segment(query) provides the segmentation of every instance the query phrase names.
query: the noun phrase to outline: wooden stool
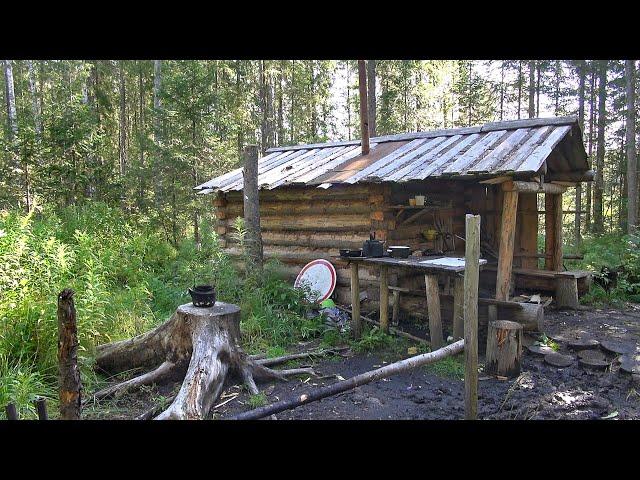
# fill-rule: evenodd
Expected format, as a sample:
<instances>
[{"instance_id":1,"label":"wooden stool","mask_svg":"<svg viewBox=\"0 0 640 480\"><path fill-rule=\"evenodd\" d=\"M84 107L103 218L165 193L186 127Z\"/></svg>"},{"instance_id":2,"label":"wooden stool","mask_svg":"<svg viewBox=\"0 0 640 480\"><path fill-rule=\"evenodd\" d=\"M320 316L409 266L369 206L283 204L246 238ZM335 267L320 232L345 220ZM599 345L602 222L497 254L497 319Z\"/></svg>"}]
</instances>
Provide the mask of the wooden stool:
<instances>
[{"instance_id":1,"label":"wooden stool","mask_svg":"<svg viewBox=\"0 0 640 480\"><path fill-rule=\"evenodd\" d=\"M398 321L400 302L400 293L402 292L406 293L410 291L409 289L395 286L388 286L388 289L392 291L392 299L393 303L392 316L392 325L396 326L398 325Z\"/></svg>"}]
</instances>

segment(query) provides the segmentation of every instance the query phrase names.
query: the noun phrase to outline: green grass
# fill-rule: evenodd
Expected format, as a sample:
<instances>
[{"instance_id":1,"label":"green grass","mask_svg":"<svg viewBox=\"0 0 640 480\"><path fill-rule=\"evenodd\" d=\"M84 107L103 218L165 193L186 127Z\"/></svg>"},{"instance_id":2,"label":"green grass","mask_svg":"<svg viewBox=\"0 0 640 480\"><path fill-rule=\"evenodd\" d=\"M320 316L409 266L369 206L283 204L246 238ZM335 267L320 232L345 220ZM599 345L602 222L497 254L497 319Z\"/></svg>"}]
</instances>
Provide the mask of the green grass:
<instances>
[{"instance_id":1,"label":"green grass","mask_svg":"<svg viewBox=\"0 0 640 480\"><path fill-rule=\"evenodd\" d=\"M460 379L460 380L464 379L464 369L465 371L464 359L462 355L448 356L444 359L432 364L427 365L425 368L430 372L442 377Z\"/></svg>"},{"instance_id":2,"label":"green grass","mask_svg":"<svg viewBox=\"0 0 640 480\"><path fill-rule=\"evenodd\" d=\"M254 409L265 405L268 403L266 395L263 393L257 393L259 394L251 395L249 398L247 402L248 406Z\"/></svg>"}]
</instances>

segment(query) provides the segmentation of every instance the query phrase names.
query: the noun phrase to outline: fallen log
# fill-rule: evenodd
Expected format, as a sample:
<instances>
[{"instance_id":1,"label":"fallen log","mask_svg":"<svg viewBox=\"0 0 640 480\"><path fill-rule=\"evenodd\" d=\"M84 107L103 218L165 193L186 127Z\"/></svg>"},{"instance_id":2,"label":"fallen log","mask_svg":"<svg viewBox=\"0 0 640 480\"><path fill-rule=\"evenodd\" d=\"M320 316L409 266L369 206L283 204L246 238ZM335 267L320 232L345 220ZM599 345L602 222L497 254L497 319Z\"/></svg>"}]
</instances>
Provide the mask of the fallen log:
<instances>
[{"instance_id":1,"label":"fallen log","mask_svg":"<svg viewBox=\"0 0 640 480\"><path fill-rule=\"evenodd\" d=\"M463 339L435 351L411 357L353 377L349 379L316 389L292 399L280 401L275 403L239 414L229 418L231 420L255 420L290 409L353 389L359 386L397 374L418 367L439 361L445 358L459 353L464 350L464 341Z\"/></svg>"},{"instance_id":2,"label":"fallen log","mask_svg":"<svg viewBox=\"0 0 640 480\"><path fill-rule=\"evenodd\" d=\"M234 305L218 301L213 307L205 308L194 307L191 303L180 306L172 317L155 329L131 339L99 346L96 361L97 368L108 373L117 373L138 368L156 368L152 371L97 392L93 397L100 398L120 394L142 386L170 380L182 374L183 378L182 386L170 406L155 419L204 419L220 395L228 375L234 375L242 380L252 394L260 393L255 382L262 380L284 380L288 376L303 374L314 374L313 370L305 368L277 371L268 368L251 359L240 347L240 308Z\"/></svg>"}]
</instances>

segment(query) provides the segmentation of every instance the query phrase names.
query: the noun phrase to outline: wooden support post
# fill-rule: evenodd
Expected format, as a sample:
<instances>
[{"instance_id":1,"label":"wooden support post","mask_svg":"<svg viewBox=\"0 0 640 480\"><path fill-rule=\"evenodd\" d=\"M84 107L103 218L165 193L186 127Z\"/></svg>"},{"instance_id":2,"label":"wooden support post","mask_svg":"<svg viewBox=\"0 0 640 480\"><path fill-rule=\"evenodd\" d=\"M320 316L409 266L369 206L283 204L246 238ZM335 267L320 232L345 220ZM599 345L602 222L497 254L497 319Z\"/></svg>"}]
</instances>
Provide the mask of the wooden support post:
<instances>
[{"instance_id":1,"label":"wooden support post","mask_svg":"<svg viewBox=\"0 0 640 480\"><path fill-rule=\"evenodd\" d=\"M454 301L453 320L453 336L456 341L464 337L464 276L460 275L456 275L454 279L454 286L453 297Z\"/></svg>"},{"instance_id":2,"label":"wooden support post","mask_svg":"<svg viewBox=\"0 0 640 480\"><path fill-rule=\"evenodd\" d=\"M243 150L243 159L244 163L243 174L243 191L244 213L245 226L247 233L246 243L248 256L259 272L262 272L263 266L263 249L260 225L259 195L258 176L258 149L256 145L248 145ZM250 271L248 267L246 271Z\"/></svg>"},{"instance_id":3,"label":"wooden support post","mask_svg":"<svg viewBox=\"0 0 640 480\"><path fill-rule=\"evenodd\" d=\"M58 323L58 344L59 388L60 420L75 420L80 419L81 409L81 391L82 387L79 369L77 363L77 354L78 344L76 318L76 312L73 299L74 291L66 288L58 296L58 307L57 311Z\"/></svg>"},{"instance_id":4,"label":"wooden support post","mask_svg":"<svg viewBox=\"0 0 640 480\"><path fill-rule=\"evenodd\" d=\"M498 266L496 285L496 299L501 300L508 300L510 292L511 278L514 249L514 245L518 198L518 191L504 191L504 197L501 227Z\"/></svg>"},{"instance_id":5,"label":"wooden support post","mask_svg":"<svg viewBox=\"0 0 640 480\"><path fill-rule=\"evenodd\" d=\"M437 275L425 275L426 292L428 313L429 328L432 351L441 348L444 344L441 317L439 291Z\"/></svg>"},{"instance_id":6,"label":"wooden support post","mask_svg":"<svg viewBox=\"0 0 640 480\"><path fill-rule=\"evenodd\" d=\"M351 289L352 311L351 327L353 336L356 339L360 339L362 332L362 320L360 316L360 293L358 264L355 262L351 262L350 266L351 278Z\"/></svg>"},{"instance_id":7,"label":"wooden support post","mask_svg":"<svg viewBox=\"0 0 640 480\"><path fill-rule=\"evenodd\" d=\"M393 300L392 319L392 325L397 326L399 322L400 297L400 293L397 289L392 292L393 296Z\"/></svg>"},{"instance_id":8,"label":"wooden support post","mask_svg":"<svg viewBox=\"0 0 640 480\"><path fill-rule=\"evenodd\" d=\"M562 202L562 194L554 194L552 199L553 203L553 224L554 234L553 238L554 242L553 249L553 265L555 271L563 271L563 261L562 263L563 254L562 215L563 217Z\"/></svg>"},{"instance_id":9,"label":"wooden support post","mask_svg":"<svg viewBox=\"0 0 640 480\"><path fill-rule=\"evenodd\" d=\"M387 333L388 331L388 311L389 301L388 278L388 268L385 266L381 266L380 269L379 285L380 315L380 320L381 330Z\"/></svg>"},{"instance_id":10,"label":"wooden support post","mask_svg":"<svg viewBox=\"0 0 640 480\"><path fill-rule=\"evenodd\" d=\"M48 417L46 403L46 399L41 397L37 398L34 402L39 420L48 420Z\"/></svg>"},{"instance_id":11,"label":"wooden support post","mask_svg":"<svg viewBox=\"0 0 640 480\"><path fill-rule=\"evenodd\" d=\"M480 215L466 215L465 252L464 297L463 313L464 317L465 373L464 377L465 385L465 418L469 420L477 419L478 397L478 301L479 277L480 239Z\"/></svg>"},{"instance_id":12,"label":"wooden support post","mask_svg":"<svg viewBox=\"0 0 640 480\"><path fill-rule=\"evenodd\" d=\"M7 420L19 420L19 416L17 412L16 405L13 403L8 403L5 408L5 412L6 414Z\"/></svg>"}]
</instances>

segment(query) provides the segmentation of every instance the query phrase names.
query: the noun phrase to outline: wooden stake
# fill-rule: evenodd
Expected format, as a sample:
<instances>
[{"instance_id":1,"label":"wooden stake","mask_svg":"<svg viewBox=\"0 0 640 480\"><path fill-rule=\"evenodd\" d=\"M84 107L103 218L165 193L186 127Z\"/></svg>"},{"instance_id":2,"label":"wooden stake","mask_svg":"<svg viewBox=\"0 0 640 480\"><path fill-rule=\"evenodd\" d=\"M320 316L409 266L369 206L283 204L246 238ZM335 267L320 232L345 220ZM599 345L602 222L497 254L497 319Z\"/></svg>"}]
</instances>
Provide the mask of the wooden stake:
<instances>
[{"instance_id":1,"label":"wooden stake","mask_svg":"<svg viewBox=\"0 0 640 480\"><path fill-rule=\"evenodd\" d=\"M510 292L511 278L513 258L518 196L518 191L504 191L504 196L501 227L498 266L496 285L496 299L501 300L507 300Z\"/></svg>"},{"instance_id":2,"label":"wooden stake","mask_svg":"<svg viewBox=\"0 0 640 480\"><path fill-rule=\"evenodd\" d=\"M385 333L388 332L388 311L389 301L388 278L388 268L385 266L380 266L380 275L379 279L380 285L379 289L380 295L380 322L381 328Z\"/></svg>"},{"instance_id":3,"label":"wooden stake","mask_svg":"<svg viewBox=\"0 0 640 480\"><path fill-rule=\"evenodd\" d=\"M6 405L5 409L7 420L19 420L19 415L18 415L16 407L14 403L10 403Z\"/></svg>"},{"instance_id":4,"label":"wooden stake","mask_svg":"<svg viewBox=\"0 0 640 480\"><path fill-rule=\"evenodd\" d=\"M429 328L431 343L433 350L438 349L444 345L441 317L439 291L437 275L425 275L426 292L428 313Z\"/></svg>"},{"instance_id":5,"label":"wooden stake","mask_svg":"<svg viewBox=\"0 0 640 480\"><path fill-rule=\"evenodd\" d=\"M360 317L360 297L358 262L351 262L350 266L351 278L351 289L352 311L351 327L353 336L356 339L360 339L362 332L362 320Z\"/></svg>"},{"instance_id":6,"label":"wooden stake","mask_svg":"<svg viewBox=\"0 0 640 480\"><path fill-rule=\"evenodd\" d=\"M70 289L65 289L58 296L58 307L57 311L58 325L58 352L60 420L75 420L80 419L81 409L81 391L82 387L79 369L77 363L77 354L78 344L76 318L76 312L73 299L74 292Z\"/></svg>"},{"instance_id":7,"label":"wooden stake","mask_svg":"<svg viewBox=\"0 0 640 480\"><path fill-rule=\"evenodd\" d=\"M465 364L465 419L476 420L477 414L478 398L477 394L478 388L478 299L480 244L480 216L466 214L464 294L464 322Z\"/></svg>"},{"instance_id":8,"label":"wooden stake","mask_svg":"<svg viewBox=\"0 0 640 480\"><path fill-rule=\"evenodd\" d=\"M39 398L34 401L39 421L40 420L48 420L48 417L46 403L46 399L44 398Z\"/></svg>"}]
</instances>

